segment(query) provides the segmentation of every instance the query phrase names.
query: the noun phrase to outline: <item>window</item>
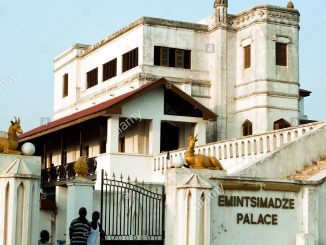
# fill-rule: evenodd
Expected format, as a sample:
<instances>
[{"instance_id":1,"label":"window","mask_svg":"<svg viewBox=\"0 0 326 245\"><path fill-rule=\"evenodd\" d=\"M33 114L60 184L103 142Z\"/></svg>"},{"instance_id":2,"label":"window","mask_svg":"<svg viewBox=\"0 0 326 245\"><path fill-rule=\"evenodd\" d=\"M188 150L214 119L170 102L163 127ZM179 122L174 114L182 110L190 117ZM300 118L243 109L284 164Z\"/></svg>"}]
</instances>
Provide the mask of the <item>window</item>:
<instances>
[{"instance_id":1,"label":"window","mask_svg":"<svg viewBox=\"0 0 326 245\"><path fill-rule=\"evenodd\" d=\"M112 60L108 62L103 65L103 81L105 81L116 76L117 74L117 59L113 59L115 60Z\"/></svg>"},{"instance_id":2,"label":"window","mask_svg":"<svg viewBox=\"0 0 326 245\"><path fill-rule=\"evenodd\" d=\"M283 118L279 120L274 122L274 130L282 129L286 128L291 127L291 124L284 119Z\"/></svg>"},{"instance_id":3,"label":"window","mask_svg":"<svg viewBox=\"0 0 326 245\"><path fill-rule=\"evenodd\" d=\"M92 70L87 73L87 89L97 85L98 83L98 68L96 68Z\"/></svg>"},{"instance_id":4,"label":"window","mask_svg":"<svg viewBox=\"0 0 326 245\"><path fill-rule=\"evenodd\" d=\"M154 65L160 66L164 66L168 67L171 66L170 61L172 55L173 57L173 62L175 58L174 53L170 52L170 48L165 47L161 47L155 46L154 49Z\"/></svg>"},{"instance_id":5,"label":"window","mask_svg":"<svg viewBox=\"0 0 326 245\"><path fill-rule=\"evenodd\" d=\"M248 136L253 134L252 122L251 122L248 120L246 120L243 124L242 126L243 136Z\"/></svg>"},{"instance_id":6,"label":"window","mask_svg":"<svg viewBox=\"0 0 326 245\"><path fill-rule=\"evenodd\" d=\"M283 66L287 66L287 44L281 43L276 43L276 65Z\"/></svg>"},{"instance_id":7,"label":"window","mask_svg":"<svg viewBox=\"0 0 326 245\"><path fill-rule=\"evenodd\" d=\"M129 70L137 66L138 66L138 48L135 49L129 52L124 54L123 57L122 71L124 72Z\"/></svg>"},{"instance_id":8,"label":"window","mask_svg":"<svg viewBox=\"0 0 326 245\"><path fill-rule=\"evenodd\" d=\"M69 89L68 80L68 74L64 74L63 79L63 86L62 97L67 97L68 95L68 87Z\"/></svg>"},{"instance_id":9,"label":"window","mask_svg":"<svg viewBox=\"0 0 326 245\"><path fill-rule=\"evenodd\" d=\"M249 46L245 46L244 49L244 68L246 69L251 67L251 45L247 45Z\"/></svg>"},{"instance_id":10,"label":"window","mask_svg":"<svg viewBox=\"0 0 326 245\"><path fill-rule=\"evenodd\" d=\"M191 51L189 50L178 49L165 47L155 46L154 49L154 65L161 66L174 67L178 68L191 69Z\"/></svg>"}]
</instances>

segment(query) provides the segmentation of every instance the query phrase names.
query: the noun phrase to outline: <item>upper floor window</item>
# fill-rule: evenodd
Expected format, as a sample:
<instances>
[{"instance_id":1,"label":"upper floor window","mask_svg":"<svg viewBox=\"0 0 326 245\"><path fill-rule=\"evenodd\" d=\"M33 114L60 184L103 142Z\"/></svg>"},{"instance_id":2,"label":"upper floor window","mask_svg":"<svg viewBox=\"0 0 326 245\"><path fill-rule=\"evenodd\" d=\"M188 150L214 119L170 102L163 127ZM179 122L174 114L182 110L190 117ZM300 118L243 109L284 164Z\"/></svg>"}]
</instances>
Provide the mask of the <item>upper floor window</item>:
<instances>
[{"instance_id":1,"label":"upper floor window","mask_svg":"<svg viewBox=\"0 0 326 245\"><path fill-rule=\"evenodd\" d=\"M68 74L64 74L63 79L63 84L62 97L66 97L68 96L68 92L69 88L68 81L69 79Z\"/></svg>"},{"instance_id":2,"label":"upper floor window","mask_svg":"<svg viewBox=\"0 0 326 245\"><path fill-rule=\"evenodd\" d=\"M122 71L124 72L129 70L137 66L138 66L138 48L135 49L130 51L124 54L123 53L123 58Z\"/></svg>"},{"instance_id":3,"label":"upper floor window","mask_svg":"<svg viewBox=\"0 0 326 245\"><path fill-rule=\"evenodd\" d=\"M103 65L103 81L105 81L111 78L116 76L117 74L117 59L114 59L108 62Z\"/></svg>"},{"instance_id":4,"label":"upper floor window","mask_svg":"<svg viewBox=\"0 0 326 245\"><path fill-rule=\"evenodd\" d=\"M251 67L251 45L248 45L244 47L244 68L246 69Z\"/></svg>"},{"instance_id":5,"label":"upper floor window","mask_svg":"<svg viewBox=\"0 0 326 245\"><path fill-rule=\"evenodd\" d=\"M276 65L283 66L287 66L288 61L287 58L287 44L283 43L278 43L277 41L276 46Z\"/></svg>"},{"instance_id":6,"label":"upper floor window","mask_svg":"<svg viewBox=\"0 0 326 245\"><path fill-rule=\"evenodd\" d=\"M161 66L173 67L180 68L191 69L191 51L189 50L171 48L165 47L155 46L154 49L154 65Z\"/></svg>"},{"instance_id":7,"label":"upper floor window","mask_svg":"<svg viewBox=\"0 0 326 245\"><path fill-rule=\"evenodd\" d=\"M253 129L252 122L251 122L248 120L246 120L243 124L242 126L243 136L248 136L253 134Z\"/></svg>"},{"instance_id":8,"label":"upper floor window","mask_svg":"<svg viewBox=\"0 0 326 245\"><path fill-rule=\"evenodd\" d=\"M284 119L283 118L279 120L274 122L274 130L282 129L286 128L291 127L291 124Z\"/></svg>"},{"instance_id":9,"label":"upper floor window","mask_svg":"<svg viewBox=\"0 0 326 245\"><path fill-rule=\"evenodd\" d=\"M97 85L98 83L98 68L96 68L92 70L88 72L87 73L87 89Z\"/></svg>"}]
</instances>

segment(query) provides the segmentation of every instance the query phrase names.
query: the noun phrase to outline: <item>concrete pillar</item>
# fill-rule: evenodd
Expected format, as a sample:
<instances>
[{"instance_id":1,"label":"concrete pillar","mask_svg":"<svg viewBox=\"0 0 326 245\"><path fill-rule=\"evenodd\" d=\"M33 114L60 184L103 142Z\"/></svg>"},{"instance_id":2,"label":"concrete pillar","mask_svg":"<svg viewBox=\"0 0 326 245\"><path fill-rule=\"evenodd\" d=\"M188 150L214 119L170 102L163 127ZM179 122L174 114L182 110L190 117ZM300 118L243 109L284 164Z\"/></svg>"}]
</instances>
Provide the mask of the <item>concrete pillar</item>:
<instances>
[{"instance_id":1,"label":"concrete pillar","mask_svg":"<svg viewBox=\"0 0 326 245\"><path fill-rule=\"evenodd\" d=\"M198 134L198 138L197 145L205 145L206 143L206 123L203 121L200 122L195 125L194 135Z\"/></svg>"},{"instance_id":2,"label":"concrete pillar","mask_svg":"<svg viewBox=\"0 0 326 245\"><path fill-rule=\"evenodd\" d=\"M184 169L169 169L167 172L165 181L166 199L166 205L165 210L166 218L165 223L166 225L165 230L166 232L165 243L173 245L211 245L211 211L212 199L217 197L214 185L209 181L208 176L212 174L216 175L225 176L227 172L223 171L202 170Z\"/></svg>"},{"instance_id":3,"label":"concrete pillar","mask_svg":"<svg viewBox=\"0 0 326 245\"><path fill-rule=\"evenodd\" d=\"M64 240L68 239L68 236L64 234L66 234L66 225L63 224L67 224L67 191L68 191L67 187L63 186L56 186L56 199L57 209L55 219L56 228L55 230L54 241L61 240L65 241Z\"/></svg>"},{"instance_id":4,"label":"concrete pillar","mask_svg":"<svg viewBox=\"0 0 326 245\"><path fill-rule=\"evenodd\" d=\"M149 135L149 154L156 154L160 153L160 147L161 129L161 121L157 119L153 119L150 124Z\"/></svg>"},{"instance_id":5,"label":"concrete pillar","mask_svg":"<svg viewBox=\"0 0 326 245\"><path fill-rule=\"evenodd\" d=\"M39 233L39 228L37 224L39 223L39 196L40 184L39 182L41 170L41 159L37 157L17 156L7 155L0 155L0 208L1 212L0 225L0 244L7 245L37 244Z\"/></svg>"},{"instance_id":6,"label":"concrete pillar","mask_svg":"<svg viewBox=\"0 0 326 245\"><path fill-rule=\"evenodd\" d=\"M83 179L77 179L79 178L76 179L71 181L67 183L68 188L67 197L67 216L66 221L67 219L66 232L66 241L69 241L69 227L72 221L78 217L79 217L78 212L81 207L85 207L87 211L87 219L91 221L91 215L93 211L93 190L95 182Z\"/></svg>"},{"instance_id":7,"label":"concrete pillar","mask_svg":"<svg viewBox=\"0 0 326 245\"><path fill-rule=\"evenodd\" d=\"M110 116L112 117L108 118L107 125L107 138L106 153L115 153L119 152L119 117L117 116Z\"/></svg>"},{"instance_id":8,"label":"concrete pillar","mask_svg":"<svg viewBox=\"0 0 326 245\"><path fill-rule=\"evenodd\" d=\"M305 188L303 192L303 205L302 209L303 213L303 220L302 227L303 233L301 234L297 234L296 241L296 245L317 245L318 243L318 204L319 204L318 199L318 190L315 188Z\"/></svg>"}]
</instances>

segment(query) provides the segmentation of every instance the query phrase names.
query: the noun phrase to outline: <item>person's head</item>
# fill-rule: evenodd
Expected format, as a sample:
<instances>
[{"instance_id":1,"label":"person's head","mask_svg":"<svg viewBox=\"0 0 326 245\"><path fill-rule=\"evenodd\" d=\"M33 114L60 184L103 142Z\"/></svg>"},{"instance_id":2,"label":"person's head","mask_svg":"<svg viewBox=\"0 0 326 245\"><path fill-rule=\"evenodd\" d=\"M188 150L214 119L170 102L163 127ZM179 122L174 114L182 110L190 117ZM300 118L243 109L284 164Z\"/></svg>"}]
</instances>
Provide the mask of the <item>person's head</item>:
<instances>
[{"instance_id":1,"label":"person's head","mask_svg":"<svg viewBox=\"0 0 326 245\"><path fill-rule=\"evenodd\" d=\"M92 221L97 222L98 221L100 217L100 213L98 211L94 211L92 214Z\"/></svg>"},{"instance_id":2,"label":"person's head","mask_svg":"<svg viewBox=\"0 0 326 245\"><path fill-rule=\"evenodd\" d=\"M41 242L46 243L44 242L48 242L50 237L49 236L49 232L47 230L43 230L40 232L40 236Z\"/></svg>"},{"instance_id":3,"label":"person's head","mask_svg":"<svg viewBox=\"0 0 326 245\"><path fill-rule=\"evenodd\" d=\"M87 212L86 208L85 207L81 207L79 210L79 216L82 218L86 218Z\"/></svg>"}]
</instances>

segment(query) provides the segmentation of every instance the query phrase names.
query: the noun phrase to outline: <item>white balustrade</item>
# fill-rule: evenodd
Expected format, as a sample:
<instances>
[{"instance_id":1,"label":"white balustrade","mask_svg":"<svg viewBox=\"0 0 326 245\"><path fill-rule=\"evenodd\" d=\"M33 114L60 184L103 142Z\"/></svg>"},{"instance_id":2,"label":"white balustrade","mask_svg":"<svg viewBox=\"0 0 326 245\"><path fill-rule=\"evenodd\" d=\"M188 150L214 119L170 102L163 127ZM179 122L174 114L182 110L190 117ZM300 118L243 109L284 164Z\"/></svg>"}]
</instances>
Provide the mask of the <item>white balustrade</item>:
<instances>
[{"instance_id":1,"label":"white balustrade","mask_svg":"<svg viewBox=\"0 0 326 245\"><path fill-rule=\"evenodd\" d=\"M195 147L195 154L202 154L216 157L227 170L234 169L263 157L287 144L295 141L305 134L316 130L326 125L325 121L313 123L269 132L235 139L217 142ZM167 159L167 153L155 155L153 161L153 171L157 173L159 172L164 173L171 163L173 158L179 156L185 158L186 149L170 152L170 160Z\"/></svg>"}]
</instances>

